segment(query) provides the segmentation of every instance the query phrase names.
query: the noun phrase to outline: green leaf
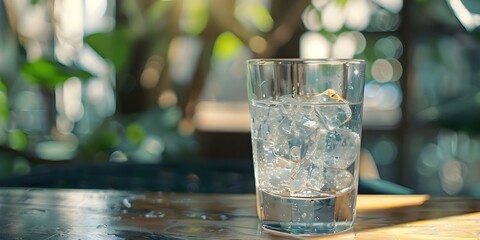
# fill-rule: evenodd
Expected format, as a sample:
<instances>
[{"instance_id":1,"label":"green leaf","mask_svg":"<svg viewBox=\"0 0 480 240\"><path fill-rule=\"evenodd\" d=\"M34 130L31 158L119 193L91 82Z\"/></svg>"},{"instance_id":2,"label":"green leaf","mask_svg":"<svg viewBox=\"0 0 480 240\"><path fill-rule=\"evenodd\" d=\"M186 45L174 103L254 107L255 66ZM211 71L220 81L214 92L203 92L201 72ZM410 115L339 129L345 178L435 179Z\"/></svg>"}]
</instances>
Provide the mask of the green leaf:
<instances>
[{"instance_id":1,"label":"green leaf","mask_svg":"<svg viewBox=\"0 0 480 240\"><path fill-rule=\"evenodd\" d=\"M250 19L259 30L263 32L267 32L271 30L272 29L274 25L274 21L269 11L265 6L260 3L258 3L254 2L254 3L249 4L247 9L249 10L246 12L250 15Z\"/></svg>"},{"instance_id":2,"label":"green leaf","mask_svg":"<svg viewBox=\"0 0 480 240\"><path fill-rule=\"evenodd\" d=\"M7 124L9 120L9 113L10 113L8 105L8 97L6 93L2 91L0 91L0 131L2 130L1 127L2 126Z\"/></svg>"},{"instance_id":3,"label":"green leaf","mask_svg":"<svg viewBox=\"0 0 480 240\"><path fill-rule=\"evenodd\" d=\"M131 143L136 144L140 144L144 138L146 134L143 128L140 124L136 123L131 123L127 128L126 134L127 138Z\"/></svg>"},{"instance_id":4,"label":"green leaf","mask_svg":"<svg viewBox=\"0 0 480 240\"><path fill-rule=\"evenodd\" d=\"M77 77L83 80L90 78L93 76L91 73L85 71L78 68L74 66L66 66L60 63L56 62L46 59L40 59L33 62L29 62L23 65L21 71L22 74L30 83L37 84L51 88L53 88L57 85L63 83L70 78Z\"/></svg>"},{"instance_id":5,"label":"green leaf","mask_svg":"<svg viewBox=\"0 0 480 240\"><path fill-rule=\"evenodd\" d=\"M2 92L6 94L8 89L3 80L3 79L0 78L0 92Z\"/></svg>"},{"instance_id":6,"label":"green leaf","mask_svg":"<svg viewBox=\"0 0 480 240\"><path fill-rule=\"evenodd\" d=\"M183 24L186 32L194 36L199 35L205 28L208 22L208 8L207 1L203 0L190 0L185 6L184 8L188 17L182 19Z\"/></svg>"},{"instance_id":7,"label":"green leaf","mask_svg":"<svg viewBox=\"0 0 480 240\"><path fill-rule=\"evenodd\" d=\"M0 77L0 131L2 130L2 126L7 125L7 124L9 120L9 112L10 114L8 102L7 87L4 83L2 79Z\"/></svg>"},{"instance_id":8,"label":"green leaf","mask_svg":"<svg viewBox=\"0 0 480 240\"><path fill-rule=\"evenodd\" d=\"M132 44L132 40L127 30L118 29L108 33L97 33L90 35L85 38L85 42L95 51L99 54L102 58L110 60L114 65L117 71L122 70L130 56L131 52Z\"/></svg>"},{"instance_id":9,"label":"green leaf","mask_svg":"<svg viewBox=\"0 0 480 240\"><path fill-rule=\"evenodd\" d=\"M345 7L349 1L350 0L336 0L337 4L342 7Z\"/></svg>"},{"instance_id":10,"label":"green leaf","mask_svg":"<svg viewBox=\"0 0 480 240\"><path fill-rule=\"evenodd\" d=\"M11 148L18 150L24 150L27 148L28 144L28 138L27 134L22 131L18 129L13 129L9 134L9 143Z\"/></svg>"},{"instance_id":11,"label":"green leaf","mask_svg":"<svg viewBox=\"0 0 480 240\"><path fill-rule=\"evenodd\" d=\"M240 51L243 44L240 39L230 32L223 32L223 33L219 35L215 42L213 52L213 58L216 60L222 61L227 59L231 59L236 54Z\"/></svg>"},{"instance_id":12,"label":"green leaf","mask_svg":"<svg viewBox=\"0 0 480 240\"><path fill-rule=\"evenodd\" d=\"M86 153L95 154L99 152L105 151L109 151L120 143L120 139L116 131L112 129L107 126L102 126L93 133L89 135L81 141L80 150L81 153Z\"/></svg>"},{"instance_id":13,"label":"green leaf","mask_svg":"<svg viewBox=\"0 0 480 240\"><path fill-rule=\"evenodd\" d=\"M156 21L160 20L167 15L168 11L171 10L172 2L173 1L154 1L148 8L146 14L147 17L152 21Z\"/></svg>"},{"instance_id":14,"label":"green leaf","mask_svg":"<svg viewBox=\"0 0 480 240\"><path fill-rule=\"evenodd\" d=\"M31 168L30 164L27 159L26 159L22 157L18 157L13 160L13 164L12 169L15 174L21 174L19 175L27 174L30 172Z\"/></svg>"}]
</instances>

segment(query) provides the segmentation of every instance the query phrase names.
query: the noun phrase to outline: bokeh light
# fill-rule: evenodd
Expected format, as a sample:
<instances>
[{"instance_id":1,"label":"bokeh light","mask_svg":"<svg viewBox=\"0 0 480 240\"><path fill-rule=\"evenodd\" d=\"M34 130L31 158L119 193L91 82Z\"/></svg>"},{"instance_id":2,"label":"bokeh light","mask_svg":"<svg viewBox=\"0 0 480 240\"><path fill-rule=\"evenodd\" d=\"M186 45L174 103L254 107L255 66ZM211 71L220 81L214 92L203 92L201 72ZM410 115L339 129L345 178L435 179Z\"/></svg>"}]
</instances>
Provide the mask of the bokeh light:
<instances>
[{"instance_id":1,"label":"bokeh light","mask_svg":"<svg viewBox=\"0 0 480 240\"><path fill-rule=\"evenodd\" d=\"M169 69L168 69L173 81L180 84L186 84L191 81L192 77L194 73L194 69L200 55L203 44L197 37L187 36L179 36L172 39L168 51L168 56L167 60L169 63Z\"/></svg>"},{"instance_id":2,"label":"bokeh light","mask_svg":"<svg viewBox=\"0 0 480 240\"><path fill-rule=\"evenodd\" d=\"M94 111L97 115L101 117L105 117L110 116L115 113L116 106L115 99L115 94L110 82L104 80L110 80L108 79L92 79L87 83L86 92L86 97L89 104L90 109Z\"/></svg>"},{"instance_id":3,"label":"bokeh light","mask_svg":"<svg viewBox=\"0 0 480 240\"><path fill-rule=\"evenodd\" d=\"M176 104L178 100L176 95L174 91L170 90L164 90L159 96L158 100L158 104L160 107L164 107L164 108L172 106Z\"/></svg>"},{"instance_id":4,"label":"bokeh light","mask_svg":"<svg viewBox=\"0 0 480 240\"><path fill-rule=\"evenodd\" d=\"M403 7L403 0L374 0L375 3L391 12L395 13L399 13L400 11Z\"/></svg>"},{"instance_id":5,"label":"bokeh light","mask_svg":"<svg viewBox=\"0 0 480 240\"><path fill-rule=\"evenodd\" d=\"M390 60L382 59L377 59L372 65L371 73L375 80L376 80L383 83L391 81L395 81L399 80L402 75L403 69L400 62L396 59L388 59Z\"/></svg>"},{"instance_id":6,"label":"bokeh light","mask_svg":"<svg viewBox=\"0 0 480 240\"><path fill-rule=\"evenodd\" d=\"M331 49L330 48L331 44L324 36L318 33L312 32L306 32L301 36L300 41L300 57L305 58L329 58Z\"/></svg>"},{"instance_id":7,"label":"bokeh light","mask_svg":"<svg viewBox=\"0 0 480 240\"><path fill-rule=\"evenodd\" d=\"M247 28L257 30L261 32L269 32L273 28L274 22L272 17L266 5L261 2L256 1L252 0L245 1L237 1L235 8L235 17L247 27Z\"/></svg>"},{"instance_id":8,"label":"bokeh light","mask_svg":"<svg viewBox=\"0 0 480 240\"><path fill-rule=\"evenodd\" d=\"M388 60L391 66L393 71L393 75L391 81L396 81L400 79L402 77L403 73L403 69L402 65L398 59L393 58Z\"/></svg>"},{"instance_id":9,"label":"bokeh light","mask_svg":"<svg viewBox=\"0 0 480 240\"><path fill-rule=\"evenodd\" d=\"M429 181L436 178L440 181L433 183L428 183L429 186L437 186L444 193L450 195L456 195L462 193L472 179L476 178L476 175L472 174L470 170L476 163L480 154L480 140L472 136L466 132L459 132L451 130L441 129L434 138L434 142L428 143L422 147L419 156L419 161L417 161L416 170L422 181Z\"/></svg>"},{"instance_id":10,"label":"bokeh light","mask_svg":"<svg viewBox=\"0 0 480 240\"><path fill-rule=\"evenodd\" d=\"M65 115L70 121L74 122L78 121L83 117L84 113L84 107L82 103L82 84L79 78L72 78L65 82L63 86L57 88L57 96L62 97L57 102L57 111L60 113Z\"/></svg>"},{"instance_id":11,"label":"bokeh light","mask_svg":"<svg viewBox=\"0 0 480 240\"><path fill-rule=\"evenodd\" d=\"M191 119L182 119L179 124L178 127L179 132L184 135L189 135L193 134L195 130L195 126Z\"/></svg>"},{"instance_id":12,"label":"bokeh light","mask_svg":"<svg viewBox=\"0 0 480 240\"><path fill-rule=\"evenodd\" d=\"M195 36L201 33L205 28L208 22L208 2L205 0L189 0L188 4L182 4L182 16L180 17L179 26L182 31L187 33L191 35L191 36Z\"/></svg>"},{"instance_id":13,"label":"bokeh light","mask_svg":"<svg viewBox=\"0 0 480 240\"><path fill-rule=\"evenodd\" d=\"M344 11L343 7L339 5L336 1L331 1L322 9L321 18L321 19L324 29L330 32L336 32L340 30L344 25L347 17L347 13Z\"/></svg>"},{"instance_id":14,"label":"bokeh light","mask_svg":"<svg viewBox=\"0 0 480 240\"><path fill-rule=\"evenodd\" d=\"M359 54L363 53L366 47L367 43L367 42L364 35L360 32L356 31L352 31L351 33L355 38L356 46L356 50L355 54Z\"/></svg>"},{"instance_id":15,"label":"bokeh light","mask_svg":"<svg viewBox=\"0 0 480 240\"><path fill-rule=\"evenodd\" d=\"M77 143L73 142L48 141L44 141L36 144L35 147L35 153L41 158L48 160L55 161L62 160L66 160L70 159L74 157L77 150Z\"/></svg>"},{"instance_id":16,"label":"bokeh light","mask_svg":"<svg viewBox=\"0 0 480 240\"><path fill-rule=\"evenodd\" d=\"M112 11L114 9L109 9L109 5L108 0L84 0L84 4L85 12L89 16L86 18L84 18L85 32L97 32L105 30L109 30L113 29L114 25L114 19L108 11Z\"/></svg>"},{"instance_id":17,"label":"bokeh light","mask_svg":"<svg viewBox=\"0 0 480 240\"><path fill-rule=\"evenodd\" d=\"M374 146L372 150L372 154L375 156L375 160L378 165L382 165L383 166L391 164L394 162L396 157L397 157L398 153L397 145L392 141L388 139L384 139L382 140L377 142Z\"/></svg>"},{"instance_id":18,"label":"bokeh light","mask_svg":"<svg viewBox=\"0 0 480 240\"><path fill-rule=\"evenodd\" d=\"M119 150L112 152L109 159L110 162L115 162L120 163L129 161L128 160L128 156L123 152Z\"/></svg>"},{"instance_id":19,"label":"bokeh light","mask_svg":"<svg viewBox=\"0 0 480 240\"><path fill-rule=\"evenodd\" d=\"M356 51L357 44L355 35L350 32L345 32L341 34L340 34L333 45L332 50L332 56L335 58L353 58L354 55Z\"/></svg>"},{"instance_id":20,"label":"bokeh light","mask_svg":"<svg viewBox=\"0 0 480 240\"><path fill-rule=\"evenodd\" d=\"M372 14L372 18L371 23L369 27L369 30L374 31L378 31L382 32L387 31L393 31L397 29L400 24L400 17L398 14L389 12L386 10L382 9L378 9L378 10L373 13L375 14Z\"/></svg>"},{"instance_id":21,"label":"bokeh light","mask_svg":"<svg viewBox=\"0 0 480 240\"><path fill-rule=\"evenodd\" d=\"M371 72L374 79L380 82L387 82L393 79L393 68L392 66L387 60L383 59L378 59L372 64L372 68Z\"/></svg>"},{"instance_id":22,"label":"bokeh light","mask_svg":"<svg viewBox=\"0 0 480 240\"><path fill-rule=\"evenodd\" d=\"M230 32L222 32L218 37L215 42L213 52L212 54L214 59L220 61L224 60L231 59L240 51L243 44L242 42L234 33Z\"/></svg>"},{"instance_id":23,"label":"bokeh light","mask_svg":"<svg viewBox=\"0 0 480 240\"><path fill-rule=\"evenodd\" d=\"M369 1L365 0L358 0L354 1L348 1L347 5L345 6L346 10L346 19L345 23L346 27L347 27L354 30L364 30L368 26L370 21L371 9Z\"/></svg>"},{"instance_id":24,"label":"bokeh light","mask_svg":"<svg viewBox=\"0 0 480 240\"><path fill-rule=\"evenodd\" d=\"M432 174L436 174L438 165L440 164L439 154L441 154L441 149L436 145L431 143L424 146L419 155L419 161L417 162L416 171L421 175L427 176L431 176Z\"/></svg>"},{"instance_id":25,"label":"bokeh light","mask_svg":"<svg viewBox=\"0 0 480 240\"><path fill-rule=\"evenodd\" d=\"M259 36L253 36L249 41L249 46L252 51L256 53L260 53L264 52L267 48L268 44L266 40L263 37Z\"/></svg>"},{"instance_id":26,"label":"bokeh light","mask_svg":"<svg viewBox=\"0 0 480 240\"><path fill-rule=\"evenodd\" d=\"M155 87L159 81L163 69L164 63L164 58L158 55L152 55L147 61L145 68L142 73L140 79L140 84L146 89L151 89Z\"/></svg>"},{"instance_id":27,"label":"bokeh light","mask_svg":"<svg viewBox=\"0 0 480 240\"><path fill-rule=\"evenodd\" d=\"M374 49L375 53L378 57L385 58L400 58L403 52L403 45L402 43L397 37L393 36L387 36L389 37L382 38L375 42Z\"/></svg>"},{"instance_id":28,"label":"bokeh light","mask_svg":"<svg viewBox=\"0 0 480 240\"><path fill-rule=\"evenodd\" d=\"M318 10L322 10L323 7L329 2L331 1L329 0L312 0L312 5Z\"/></svg>"},{"instance_id":29,"label":"bokeh light","mask_svg":"<svg viewBox=\"0 0 480 240\"><path fill-rule=\"evenodd\" d=\"M454 159L447 161L443 164L439 170L440 179L442 188L447 194L452 195L458 194L462 189L464 185L464 172L466 171L465 164Z\"/></svg>"},{"instance_id":30,"label":"bokeh light","mask_svg":"<svg viewBox=\"0 0 480 240\"><path fill-rule=\"evenodd\" d=\"M371 81L365 85L365 95L364 104L366 108L380 109L387 110L395 109L399 108L403 98L400 88L395 84L391 83L383 84L379 82L375 81Z\"/></svg>"},{"instance_id":31,"label":"bokeh light","mask_svg":"<svg viewBox=\"0 0 480 240\"><path fill-rule=\"evenodd\" d=\"M302 20L305 27L310 31L318 31L322 29L321 17L316 9L311 7L307 7L303 13L302 16Z\"/></svg>"}]
</instances>

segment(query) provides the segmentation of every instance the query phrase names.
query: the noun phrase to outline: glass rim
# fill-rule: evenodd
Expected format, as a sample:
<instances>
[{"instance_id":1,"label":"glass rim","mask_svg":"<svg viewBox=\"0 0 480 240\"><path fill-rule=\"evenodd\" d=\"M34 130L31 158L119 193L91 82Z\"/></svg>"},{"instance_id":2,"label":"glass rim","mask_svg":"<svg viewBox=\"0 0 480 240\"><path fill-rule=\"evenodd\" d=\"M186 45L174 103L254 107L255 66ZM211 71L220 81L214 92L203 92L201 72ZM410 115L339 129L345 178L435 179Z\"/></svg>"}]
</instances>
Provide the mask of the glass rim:
<instances>
[{"instance_id":1,"label":"glass rim","mask_svg":"<svg viewBox=\"0 0 480 240\"><path fill-rule=\"evenodd\" d=\"M249 65L261 65L284 64L298 63L309 64L345 64L349 63L356 64L365 64L366 61L362 59L348 58L343 59L341 58L266 58L262 59L261 57L257 59L249 59L245 61Z\"/></svg>"}]
</instances>

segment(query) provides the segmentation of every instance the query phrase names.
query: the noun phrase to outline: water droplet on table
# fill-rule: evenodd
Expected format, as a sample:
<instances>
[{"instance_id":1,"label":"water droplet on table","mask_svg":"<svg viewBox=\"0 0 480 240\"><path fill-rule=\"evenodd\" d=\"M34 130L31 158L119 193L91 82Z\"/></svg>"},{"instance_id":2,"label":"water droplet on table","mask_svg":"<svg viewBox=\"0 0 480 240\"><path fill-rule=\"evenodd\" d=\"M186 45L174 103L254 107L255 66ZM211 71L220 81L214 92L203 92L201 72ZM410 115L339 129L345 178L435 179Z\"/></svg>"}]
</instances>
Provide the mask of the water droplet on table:
<instances>
[{"instance_id":1,"label":"water droplet on table","mask_svg":"<svg viewBox=\"0 0 480 240\"><path fill-rule=\"evenodd\" d=\"M102 228L106 228L108 226L105 224L101 224L96 227L98 229Z\"/></svg>"},{"instance_id":2,"label":"water droplet on table","mask_svg":"<svg viewBox=\"0 0 480 240\"><path fill-rule=\"evenodd\" d=\"M44 214L48 211L41 209L29 209L24 211L20 214L25 215L37 215Z\"/></svg>"},{"instance_id":3,"label":"water droplet on table","mask_svg":"<svg viewBox=\"0 0 480 240\"><path fill-rule=\"evenodd\" d=\"M122 202L125 207L127 208L131 208L132 205L131 204L127 198L124 198Z\"/></svg>"},{"instance_id":4,"label":"water droplet on table","mask_svg":"<svg viewBox=\"0 0 480 240\"><path fill-rule=\"evenodd\" d=\"M144 215L146 219L147 218L161 218L165 217L165 213L161 212L151 211L149 212Z\"/></svg>"}]
</instances>

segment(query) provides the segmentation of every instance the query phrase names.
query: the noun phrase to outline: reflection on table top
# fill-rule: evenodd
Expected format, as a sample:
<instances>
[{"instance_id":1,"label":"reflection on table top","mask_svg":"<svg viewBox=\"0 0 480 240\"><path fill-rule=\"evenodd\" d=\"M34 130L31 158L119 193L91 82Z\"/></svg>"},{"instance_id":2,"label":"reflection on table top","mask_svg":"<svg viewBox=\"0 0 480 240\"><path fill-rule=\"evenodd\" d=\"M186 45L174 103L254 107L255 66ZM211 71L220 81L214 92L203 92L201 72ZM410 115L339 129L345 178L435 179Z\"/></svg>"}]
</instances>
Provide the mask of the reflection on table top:
<instances>
[{"instance_id":1,"label":"reflection on table top","mask_svg":"<svg viewBox=\"0 0 480 240\"><path fill-rule=\"evenodd\" d=\"M202 239L275 239L280 237L264 233L258 225L254 195L214 195L130 192L120 191L83 190L25 189L5 188L0 190L0 239L183 239L187 238ZM453 197L431 197L424 195L359 195L357 219L353 231L320 239L480 239L480 199Z\"/></svg>"}]
</instances>

